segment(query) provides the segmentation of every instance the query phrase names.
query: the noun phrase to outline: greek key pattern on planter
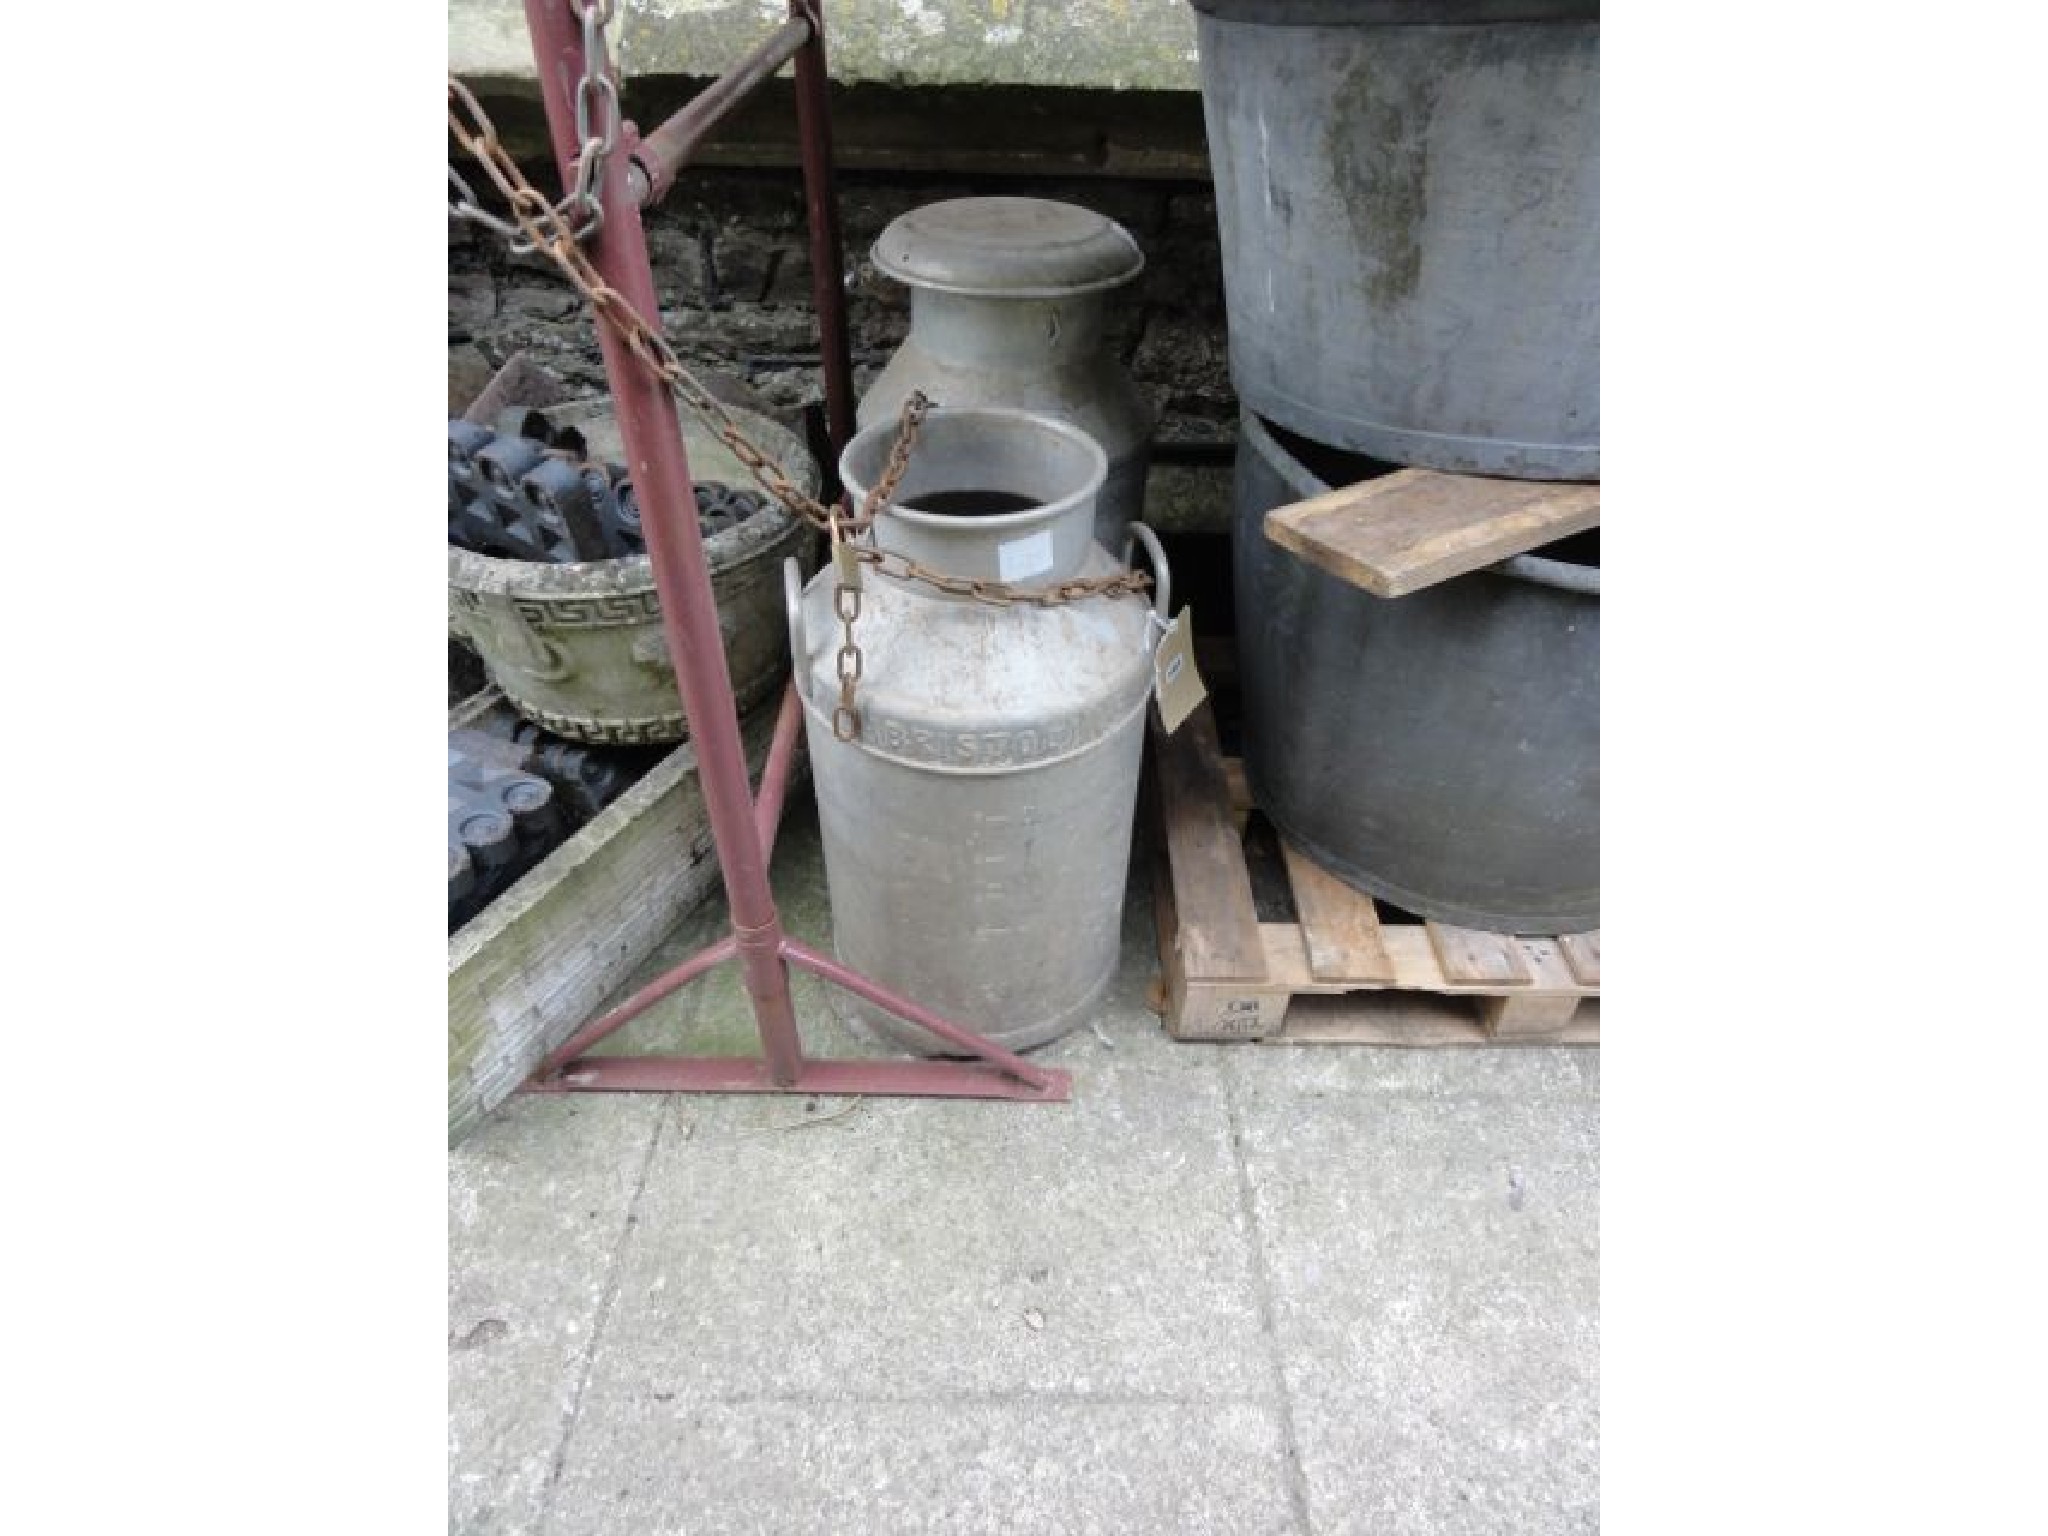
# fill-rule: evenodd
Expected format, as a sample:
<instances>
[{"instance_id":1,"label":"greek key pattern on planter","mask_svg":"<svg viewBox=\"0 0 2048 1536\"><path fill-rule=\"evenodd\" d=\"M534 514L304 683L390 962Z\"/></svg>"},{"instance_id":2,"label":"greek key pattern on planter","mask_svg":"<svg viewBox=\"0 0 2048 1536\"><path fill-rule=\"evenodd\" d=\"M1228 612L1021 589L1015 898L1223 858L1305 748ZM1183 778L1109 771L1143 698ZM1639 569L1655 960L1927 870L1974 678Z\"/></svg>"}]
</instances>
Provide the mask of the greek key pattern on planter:
<instances>
[{"instance_id":1,"label":"greek key pattern on planter","mask_svg":"<svg viewBox=\"0 0 2048 1536\"><path fill-rule=\"evenodd\" d=\"M608 593L585 597L551 596L543 599L515 597L512 602L520 617L532 625L555 628L603 627L662 618L658 593L650 589L643 592Z\"/></svg>"},{"instance_id":2,"label":"greek key pattern on planter","mask_svg":"<svg viewBox=\"0 0 2048 1536\"><path fill-rule=\"evenodd\" d=\"M674 743L685 736L685 718L680 712L623 722L596 722L541 709L521 699L518 703L519 712L548 730L575 740L604 745L662 745Z\"/></svg>"}]
</instances>

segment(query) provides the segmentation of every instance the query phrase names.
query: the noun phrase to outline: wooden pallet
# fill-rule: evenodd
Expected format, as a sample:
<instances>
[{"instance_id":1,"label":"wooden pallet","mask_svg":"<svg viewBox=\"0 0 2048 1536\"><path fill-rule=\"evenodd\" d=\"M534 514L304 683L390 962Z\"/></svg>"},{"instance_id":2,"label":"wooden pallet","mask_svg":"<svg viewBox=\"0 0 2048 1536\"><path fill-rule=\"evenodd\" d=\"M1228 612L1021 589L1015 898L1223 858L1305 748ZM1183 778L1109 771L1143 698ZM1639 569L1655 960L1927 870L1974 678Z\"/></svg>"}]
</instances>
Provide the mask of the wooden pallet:
<instances>
[{"instance_id":1,"label":"wooden pallet","mask_svg":"<svg viewBox=\"0 0 2048 1536\"><path fill-rule=\"evenodd\" d=\"M1599 933L1514 938L1428 921L1386 920L1371 901L1283 842L1282 850L1297 921L1259 921L1243 837L1250 803L1238 761L1221 756L1211 710L1205 704L1170 738L1153 737L1160 853L1155 903L1164 983L1163 1013L1169 1035L1184 1040L1264 1039L1281 1041L1412 1045L1598 1044Z\"/></svg>"}]
</instances>

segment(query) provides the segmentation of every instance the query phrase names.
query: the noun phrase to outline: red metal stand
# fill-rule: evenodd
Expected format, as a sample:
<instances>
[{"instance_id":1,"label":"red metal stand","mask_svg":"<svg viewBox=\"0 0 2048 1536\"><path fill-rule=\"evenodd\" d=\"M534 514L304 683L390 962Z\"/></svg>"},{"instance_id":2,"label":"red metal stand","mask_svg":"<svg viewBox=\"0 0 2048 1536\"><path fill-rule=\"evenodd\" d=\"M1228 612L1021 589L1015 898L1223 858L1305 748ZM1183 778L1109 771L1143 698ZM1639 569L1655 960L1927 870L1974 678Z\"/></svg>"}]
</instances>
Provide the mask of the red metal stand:
<instances>
[{"instance_id":1,"label":"red metal stand","mask_svg":"<svg viewBox=\"0 0 2048 1536\"><path fill-rule=\"evenodd\" d=\"M527 1091L749 1091L1005 1098L1055 1102L1068 1098L1068 1073L1032 1064L804 946L784 934L769 885L768 864L803 716L793 683L783 698L758 797L752 795L701 537L685 446L668 389L602 321L599 339L632 478L643 509L643 528L732 919L732 932L578 1032L540 1065ZM587 251L594 266L642 317L658 326L659 313L640 214L640 198L656 199L696 141L775 66L761 63L794 44L798 112L831 443L838 453L852 430L851 370L840 281L841 257L827 117L822 7L817 0L790 0L791 20L733 73L748 76L691 117L691 107L643 141L623 127L620 153L606 158L600 194L606 214ZM730 958L739 961L764 1050L761 1058L589 1057L587 1051L665 996ZM813 1060L803 1056L787 977L791 962L933 1033L975 1060ZM579 16L568 0L523 0L551 137L565 186L572 181L576 156L575 93L586 64Z\"/></svg>"}]
</instances>

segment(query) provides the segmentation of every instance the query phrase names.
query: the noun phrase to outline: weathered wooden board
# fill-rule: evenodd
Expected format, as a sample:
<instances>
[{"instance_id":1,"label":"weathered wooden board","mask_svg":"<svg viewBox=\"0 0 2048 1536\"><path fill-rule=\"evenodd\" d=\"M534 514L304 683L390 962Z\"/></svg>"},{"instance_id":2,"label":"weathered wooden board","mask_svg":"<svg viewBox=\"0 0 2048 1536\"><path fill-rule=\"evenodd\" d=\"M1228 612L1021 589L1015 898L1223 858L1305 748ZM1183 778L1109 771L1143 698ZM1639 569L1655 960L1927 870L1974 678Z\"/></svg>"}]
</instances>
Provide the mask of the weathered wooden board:
<instances>
[{"instance_id":1,"label":"weathered wooden board","mask_svg":"<svg viewBox=\"0 0 2048 1536\"><path fill-rule=\"evenodd\" d=\"M595 1014L680 919L719 886L719 878L691 745L683 743L621 797L449 939L449 1140L456 1144L522 1083L546 1055ZM740 722L750 767L757 775L764 762L780 698L779 692ZM465 704L451 711L451 725L472 723L477 712Z\"/></svg>"},{"instance_id":2,"label":"weathered wooden board","mask_svg":"<svg viewBox=\"0 0 2048 1536\"><path fill-rule=\"evenodd\" d=\"M1204 703L1170 737L1153 728L1161 808L1170 856L1173 899L1180 917L1180 958L1189 976L1205 979L1257 979L1265 975L1256 910L1238 829L1229 812L1227 785L1212 712Z\"/></svg>"},{"instance_id":3,"label":"weathered wooden board","mask_svg":"<svg viewBox=\"0 0 2048 1536\"><path fill-rule=\"evenodd\" d=\"M1280 1045L1373 1045L1402 1047L1599 1045L1599 999L1578 1001L1568 1022L1544 1032L1494 1034L1472 1015L1470 1000L1412 992L1359 992L1342 996L1297 998L1289 1008L1284 1026L1265 1041Z\"/></svg>"},{"instance_id":4,"label":"weathered wooden board","mask_svg":"<svg viewBox=\"0 0 2048 1536\"><path fill-rule=\"evenodd\" d=\"M1219 980L1190 980L1178 940L1183 929L1178 920L1172 874L1163 848L1157 862L1154 905L1164 984L1161 1003L1168 1033L1184 1040L1255 1040L1279 1030L1293 990L1284 979L1265 975ZM1259 925L1261 953L1267 965L1274 959L1266 930L1275 925ZM1299 935L1290 925L1285 931L1285 942L1299 953ZM1305 971L1306 962L1294 961Z\"/></svg>"},{"instance_id":5,"label":"weathered wooden board","mask_svg":"<svg viewBox=\"0 0 2048 1536\"><path fill-rule=\"evenodd\" d=\"M1599 486L1487 478L1409 469L1275 509L1267 514L1263 525L1270 540L1340 579L1380 597L1394 598L1480 568L1599 524Z\"/></svg>"},{"instance_id":6,"label":"weathered wooden board","mask_svg":"<svg viewBox=\"0 0 2048 1536\"><path fill-rule=\"evenodd\" d=\"M1591 932L1561 936L1558 941L1559 947L1575 978L1585 985L1598 987L1600 983L1600 932L1596 930Z\"/></svg>"},{"instance_id":7,"label":"weathered wooden board","mask_svg":"<svg viewBox=\"0 0 2048 1536\"><path fill-rule=\"evenodd\" d=\"M1468 985L1526 985L1532 979L1518 944L1509 936L1429 921L1425 925L1447 981Z\"/></svg>"},{"instance_id":8,"label":"weathered wooden board","mask_svg":"<svg viewBox=\"0 0 2048 1536\"><path fill-rule=\"evenodd\" d=\"M1392 983L1396 972L1384 944L1381 925L1372 899L1341 881L1282 839L1282 849L1307 951L1310 973L1317 981L1349 983Z\"/></svg>"}]
</instances>

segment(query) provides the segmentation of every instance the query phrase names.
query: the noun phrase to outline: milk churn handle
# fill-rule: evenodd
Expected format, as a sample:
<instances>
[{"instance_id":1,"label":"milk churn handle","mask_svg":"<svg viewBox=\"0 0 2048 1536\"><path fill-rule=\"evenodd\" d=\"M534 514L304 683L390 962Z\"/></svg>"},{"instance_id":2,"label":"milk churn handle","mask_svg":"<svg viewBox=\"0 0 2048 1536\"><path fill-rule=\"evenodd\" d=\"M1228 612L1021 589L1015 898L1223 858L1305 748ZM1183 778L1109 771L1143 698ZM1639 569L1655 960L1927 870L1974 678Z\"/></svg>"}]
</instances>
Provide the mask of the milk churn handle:
<instances>
[{"instance_id":1,"label":"milk churn handle","mask_svg":"<svg viewBox=\"0 0 2048 1536\"><path fill-rule=\"evenodd\" d=\"M797 558L791 555L784 561L783 572L787 623L791 648L793 674L800 699L807 699L808 648L802 612L803 578Z\"/></svg>"},{"instance_id":2,"label":"milk churn handle","mask_svg":"<svg viewBox=\"0 0 2048 1536\"><path fill-rule=\"evenodd\" d=\"M1163 622L1170 613L1171 573L1166 556L1154 531L1145 523L1134 521L1128 528L1123 554L1124 563L1129 566L1133 541L1139 541L1145 545L1155 578L1154 615Z\"/></svg>"}]
</instances>

